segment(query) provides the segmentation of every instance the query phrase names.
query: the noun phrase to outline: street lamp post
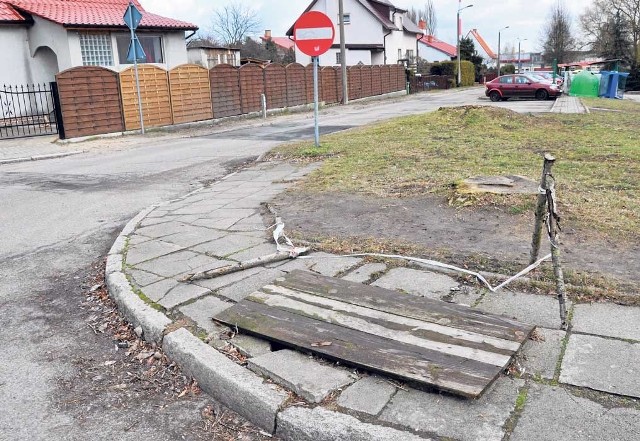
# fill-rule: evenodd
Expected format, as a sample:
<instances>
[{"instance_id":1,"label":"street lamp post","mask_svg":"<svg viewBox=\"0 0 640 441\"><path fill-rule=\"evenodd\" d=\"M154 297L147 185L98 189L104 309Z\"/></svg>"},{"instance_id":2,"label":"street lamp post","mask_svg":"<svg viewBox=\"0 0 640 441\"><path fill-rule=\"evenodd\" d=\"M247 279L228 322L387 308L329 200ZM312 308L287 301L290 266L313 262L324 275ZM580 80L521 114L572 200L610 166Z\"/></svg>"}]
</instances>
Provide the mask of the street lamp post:
<instances>
[{"instance_id":1,"label":"street lamp post","mask_svg":"<svg viewBox=\"0 0 640 441\"><path fill-rule=\"evenodd\" d=\"M498 35L498 45L497 64L497 75L500 76L500 63L501 39L501 32L509 28L509 26L507 26L499 30Z\"/></svg>"},{"instance_id":2,"label":"street lamp post","mask_svg":"<svg viewBox=\"0 0 640 441\"><path fill-rule=\"evenodd\" d=\"M460 39L461 30L460 21L460 12L465 9L469 8L473 6L473 3L464 7L459 7L457 14L457 51L458 69L457 84L459 88L462 79L461 74L461 62Z\"/></svg>"},{"instance_id":3,"label":"street lamp post","mask_svg":"<svg viewBox=\"0 0 640 441\"><path fill-rule=\"evenodd\" d=\"M522 72L521 53L521 42L523 41L527 41L527 39L521 39L519 36L518 39L518 73L521 74Z\"/></svg>"}]
</instances>

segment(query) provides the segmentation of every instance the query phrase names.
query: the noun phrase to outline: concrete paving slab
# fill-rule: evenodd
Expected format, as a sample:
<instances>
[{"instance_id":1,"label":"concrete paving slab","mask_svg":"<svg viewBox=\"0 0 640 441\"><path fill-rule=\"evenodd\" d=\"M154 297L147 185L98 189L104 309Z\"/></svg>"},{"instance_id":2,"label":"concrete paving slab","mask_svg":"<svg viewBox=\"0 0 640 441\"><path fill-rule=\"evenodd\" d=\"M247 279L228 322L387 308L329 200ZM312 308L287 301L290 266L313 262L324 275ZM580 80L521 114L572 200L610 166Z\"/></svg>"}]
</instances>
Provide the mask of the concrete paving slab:
<instances>
[{"instance_id":1,"label":"concrete paving slab","mask_svg":"<svg viewBox=\"0 0 640 441\"><path fill-rule=\"evenodd\" d=\"M496 293L487 292L484 297L476 307L480 310L516 319L523 322L552 329L560 329L559 306L556 297L500 291ZM568 309L572 303L568 302Z\"/></svg>"},{"instance_id":2,"label":"concrete paving slab","mask_svg":"<svg viewBox=\"0 0 640 441\"><path fill-rule=\"evenodd\" d=\"M297 407L290 407L278 414L276 435L284 440L307 441L419 441L427 441L431 438L422 437L396 429L362 422L351 416L332 411L319 407L312 409Z\"/></svg>"},{"instance_id":3,"label":"concrete paving slab","mask_svg":"<svg viewBox=\"0 0 640 441\"><path fill-rule=\"evenodd\" d=\"M155 239L134 246L130 246L127 252L125 262L129 265L136 265L142 262L152 259L178 251L185 247Z\"/></svg>"},{"instance_id":4,"label":"concrete paving slab","mask_svg":"<svg viewBox=\"0 0 640 441\"><path fill-rule=\"evenodd\" d=\"M242 251L229 255L228 258L235 260L240 262L261 257L272 254L277 252L277 248L275 243L266 241L258 245Z\"/></svg>"},{"instance_id":5,"label":"concrete paving slab","mask_svg":"<svg viewBox=\"0 0 640 441\"><path fill-rule=\"evenodd\" d=\"M279 267L282 271L289 272L297 269L314 271L323 275L333 277L359 264L363 259L350 257L344 258L340 258L335 255L321 252L317 252L308 255L303 258L295 259Z\"/></svg>"},{"instance_id":6,"label":"concrete paving slab","mask_svg":"<svg viewBox=\"0 0 640 441\"><path fill-rule=\"evenodd\" d=\"M265 226L261 215L256 214L241 220L230 227L229 230L234 231L251 231L264 230Z\"/></svg>"},{"instance_id":7,"label":"concrete paving slab","mask_svg":"<svg viewBox=\"0 0 640 441\"><path fill-rule=\"evenodd\" d=\"M204 227L189 225L185 225L184 230L166 237L162 240L185 248L224 237L227 233L224 231L217 230Z\"/></svg>"},{"instance_id":8,"label":"concrete paving slab","mask_svg":"<svg viewBox=\"0 0 640 441\"><path fill-rule=\"evenodd\" d=\"M565 441L604 440L629 441L637 440L640 432L640 409L616 408L608 409L597 403L581 397L575 396L560 387L555 387L533 384L529 390L525 407L510 438L511 441L554 441L561 440Z\"/></svg>"},{"instance_id":9,"label":"concrete paving slab","mask_svg":"<svg viewBox=\"0 0 640 441\"><path fill-rule=\"evenodd\" d=\"M139 228L136 231L136 233L149 237L157 239L177 233L182 232L188 224L173 220L172 221Z\"/></svg>"},{"instance_id":10,"label":"concrete paving slab","mask_svg":"<svg viewBox=\"0 0 640 441\"><path fill-rule=\"evenodd\" d=\"M356 381L347 371L322 363L306 355L290 350L280 350L249 359L248 368L262 375L289 389L306 400L313 403L319 403L332 392Z\"/></svg>"},{"instance_id":11,"label":"concrete paving slab","mask_svg":"<svg viewBox=\"0 0 640 441\"><path fill-rule=\"evenodd\" d=\"M514 380L502 377L498 379L491 388L479 400L471 400L452 396L426 392L411 389L407 391L398 391L381 415L380 420L408 427L414 430L435 433L440 436L453 438L462 441L502 441L504 434L504 425L514 408L519 391L525 384L523 380Z\"/></svg>"},{"instance_id":12,"label":"concrete paving slab","mask_svg":"<svg viewBox=\"0 0 640 441\"><path fill-rule=\"evenodd\" d=\"M205 218L201 218L191 223L194 225L201 226L210 228L215 229L226 230L239 221L236 217L212 218L211 219L209 215Z\"/></svg>"},{"instance_id":13,"label":"concrete paving slab","mask_svg":"<svg viewBox=\"0 0 640 441\"><path fill-rule=\"evenodd\" d=\"M210 279L197 280L192 283L209 289L214 291L225 286L227 286L245 279L265 270L263 267L256 267L228 274Z\"/></svg>"},{"instance_id":14,"label":"concrete paving slab","mask_svg":"<svg viewBox=\"0 0 640 441\"><path fill-rule=\"evenodd\" d=\"M178 285L178 281L174 279L164 279L157 282L153 283L141 288L141 290L146 297L155 302L156 302L166 295L167 292Z\"/></svg>"},{"instance_id":15,"label":"concrete paving slab","mask_svg":"<svg viewBox=\"0 0 640 441\"><path fill-rule=\"evenodd\" d=\"M342 392L337 401L338 405L347 409L375 416L379 414L396 392L397 388L383 378L376 376L368 376L357 381Z\"/></svg>"},{"instance_id":16,"label":"concrete paving slab","mask_svg":"<svg viewBox=\"0 0 640 441\"><path fill-rule=\"evenodd\" d=\"M562 350L562 342L566 335L566 331L549 329L538 327L537 332L545 339L541 341L526 340L522 352L524 356L524 361L523 366L526 374L537 376L547 379L553 379L555 374L556 367Z\"/></svg>"},{"instance_id":17,"label":"concrete paving slab","mask_svg":"<svg viewBox=\"0 0 640 441\"><path fill-rule=\"evenodd\" d=\"M192 320L201 328L209 332L214 332L217 328L212 320L212 316L233 306L233 303L225 301L213 296L207 296L187 305L180 307L179 311Z\"/></svg>"},{"instance_id":18,"label":"concrete paving slab","mask_svg":"<svg viewBox=\"0 0 640 441\"><path fill-rule=\"evenodd\" d=\"M640 366L638 362L640 358L640 343L630 343L622 341L578 334L572 334L569 339L562 364L559 382L612 393L640 398Z\"/></svg>"},{"instance_id":19,"label":"concrete paving slab","mask_svg":"<svg viewBox=\"0 0 640 441\"><path fill-rule=\"evenodd\" d=\"M162 298L156 302L165 308L170 309L194 299L201 297L211 292L211 291L205 288L195 285L184 283L180 283L169 290Z\"/></svg>"},{"instance_id":20,"label":"concrete paving slab","mask_svg":"<svg viewBox=\"0 0 640 441\"><path fill-rule=\"evenodd\" d=\"M392 290L401 291L414 295L428 298L438 300L445 295L450 294L452 288L456 288L459 284L456 280L449 276L432 272L417 270L406 268L394 268L371 284L373 285Z\"/></svg>"},{"instance_id":21,"label":"concrete paving slab","mask_svg":"<svg viewBox=\"0 0 640 441\"><path fill-rule=\"evenodd\" d=\"M370 264L366 264L361 267L354 270L342 278L346 280L359 283L363 283L368 281L375 274L386 270L386 265L382 263L372 263Z\"/></svg>"},{"instance_id":22,"label":"concrete paving slab","mask_svg":"<svg viewBox=\"0 0 640 441\"><path fill-rule=\"evenodd\" d=\"M232 218L236 219L236 222L249 217L255 214L260 204L256 204L250 207L239 209L225 206L216 210L212 212L206 217L212 219Z\"/></svg>"},{"instance_id":23,"label":"concrete paving slab","mask_svg":"<svg viewBox=\"0 0 640 441\"><path fill-rule=\"evenodd\" d=\"M232 262L207 256L206 255L184 250L144 262L136 266L137 269L141 269L156 274L166 277L173 277L182 274L196 272L205 269L212 269L231 264Z\"/></svg>"},{"instance_id":24,"label":"concrete paving slab","mask_svg":"<svg viewBox=\"0 0 640 441\"><path fill-rule=\"evenodd\" d=\"M231 339L227 341L237 348L240 353L249 358L260 356L271 352L271 345L268 341L258 338L242 334L237 334Z\"/></svg>"},{"instance_id":25,"label":"concrete paving slab","mask_svg":"<svg viewBox=\"0 0 640 441\"><path fill-rule=\"evenodd\" d=\"M128 239L128 243L130 247L152 240L154 239L152 238L134 233L130 235Z\"/></svg>"},{"instance_id":26,"label":"concrete paving slab","mask_svg":"<svg viewBox=\"0 0 640 441\"><path fill-rule=\"evenodd\" d=\"M155 283L163 279L163 277L144 271L133 269L131 269L126 271L133 279L136 284L140 287L144 287L153 283Z\"/></svg>"},{"instance_id":27,"label":"concrete paving slab","mask_svg":"<svg viewBox=\"0 0 640 441\"><path fill-rule=\"evenodd\" d=\"M282 277L285 273L277 269L265 269L265 270L255 274L236 283L222 288L218 292L218 294L232 300L238 302L260 288L272 282L278 277Z\"/></svg>"},{"instance_id":28,"label":"concrete paving slab","mask_svg":"<svg viewBox=\"0 0 640 441\"><path fill-rule=\"evenodd\" d=\"M239 234L228 234L228 235L216 240L210 241L199 245L193 248L193 250L201 253L205 253L211 256L225 257L256 246L264 243L264 240L251 236Z\"/></svg>"},{"instance_id":29,"label":"concrete paving slab","mask_svg":"<svg viewBox=\"0 0 640 441\"><path fill-rule=\"evenodd\" d=\"M573 332L579 332L632 340L640 341L640 308L612 304L606 303L601 304L581 304L574 307L573 324Z\"/></svg>"}]
</instances>

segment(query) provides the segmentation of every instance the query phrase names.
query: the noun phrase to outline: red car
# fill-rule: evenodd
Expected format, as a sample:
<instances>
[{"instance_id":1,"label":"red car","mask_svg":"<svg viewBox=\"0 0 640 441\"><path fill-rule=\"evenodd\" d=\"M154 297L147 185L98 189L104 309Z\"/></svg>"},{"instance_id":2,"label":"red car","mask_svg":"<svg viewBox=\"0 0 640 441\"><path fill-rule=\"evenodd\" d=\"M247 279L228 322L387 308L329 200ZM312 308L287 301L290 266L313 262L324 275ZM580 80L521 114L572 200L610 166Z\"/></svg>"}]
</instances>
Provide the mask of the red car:
<instances>
[{"instance_id":1,"label":"red car","mask_svg":"<svg viewBox=\"0 0 640 441\"><path fill-rule=\"evenodd\" d=\"M516 74L512 75L504 75L486 83L485 95L495 102L512 98L535 98L539 100L545 100L551 97L556 97L562 94L561 88L557 85L534 77L526 74Z\"/></svg>"}]
</instances>

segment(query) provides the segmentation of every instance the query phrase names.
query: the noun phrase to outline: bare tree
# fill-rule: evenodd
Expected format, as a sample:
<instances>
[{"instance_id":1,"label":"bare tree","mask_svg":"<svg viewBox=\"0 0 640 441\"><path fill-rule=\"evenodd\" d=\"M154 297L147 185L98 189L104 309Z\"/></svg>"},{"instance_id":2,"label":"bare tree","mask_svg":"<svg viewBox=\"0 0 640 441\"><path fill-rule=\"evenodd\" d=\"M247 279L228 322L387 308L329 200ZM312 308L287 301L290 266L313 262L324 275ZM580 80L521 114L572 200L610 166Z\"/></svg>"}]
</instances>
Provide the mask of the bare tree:
<instances>
[{"instance_id":1,"label":"bare tree","mask_svg":"<svg viewBox=\"0 0 640 441\"><path fill-rule=\"evenodd\" d=\"M640 40L640 0L615 0L609 1L597 0L579 17L580 27L587 39L586 45L600 55L609 58L623 58L627 60L633 65L637 65L640 60L639 54Z\"/></svg>"},{"instance_id":2,"label":"bare tree","mask_svg":"<svg viewBox=\"0 0 640 441\"><path fill-rule=\"evenodd\" d=\"M432 0L427 0L425 3L423 8L418 8L412 7L408 10L407 14L410 19L416 23L417 23L421 20L424 20L426 25L426 31L428 35L436 35L437 21L436 12L435 7Z\"/></svg>"},{"instance_id":3,"label":"bare tree","mask_svg":"<svg viewBox=\"0 0 640 441\"><path fill-rule=\"evenodd\" d=\"M549 14L548 20L543 29L542 43L545 61L549 63L556 59L558 63L563 63L568 61L569 54L575 47L575 40L572 35L571 22L571 17L564 4L563 0L558 0Z\"/></svg>"},{"instance_id":4,"label":"bare tree","mask_svg":"<svg viewBox=\"0 0 640 441\"><path fill-rule=\"evenodd\" d=\"M256 11L237 2L231 2L215 10L213 17L213 27L212 32L216 39L226 44L235 46L241 44L245 40L247 36L257 33L260 28L260 20Z\"/></svg>"}]
</instances>

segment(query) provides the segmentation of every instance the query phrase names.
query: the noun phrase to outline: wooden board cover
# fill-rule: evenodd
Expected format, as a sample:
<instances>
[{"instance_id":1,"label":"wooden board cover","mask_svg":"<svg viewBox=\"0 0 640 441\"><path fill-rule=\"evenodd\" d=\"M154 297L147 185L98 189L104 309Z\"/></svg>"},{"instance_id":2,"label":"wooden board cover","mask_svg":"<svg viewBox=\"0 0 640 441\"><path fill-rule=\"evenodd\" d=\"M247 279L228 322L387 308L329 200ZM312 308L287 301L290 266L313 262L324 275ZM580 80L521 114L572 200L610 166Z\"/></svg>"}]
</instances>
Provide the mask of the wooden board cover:
<instances>
[{"instance_id":1,"label":"wooden board cover","mask_svg":"<svg viewBox=\"0 0 640 441\"><path fill-rule=\"evenodd\" d=\"M298 349L318 354L324 357L400 379L424 384L467 397L477 398L492 384L529 336L535 327L503 317L478 311L467 307L408 295L384 289L296 270L257 291L236 305L216 315L214 319L252 334Z\"/></svg>"}]
</instances>

